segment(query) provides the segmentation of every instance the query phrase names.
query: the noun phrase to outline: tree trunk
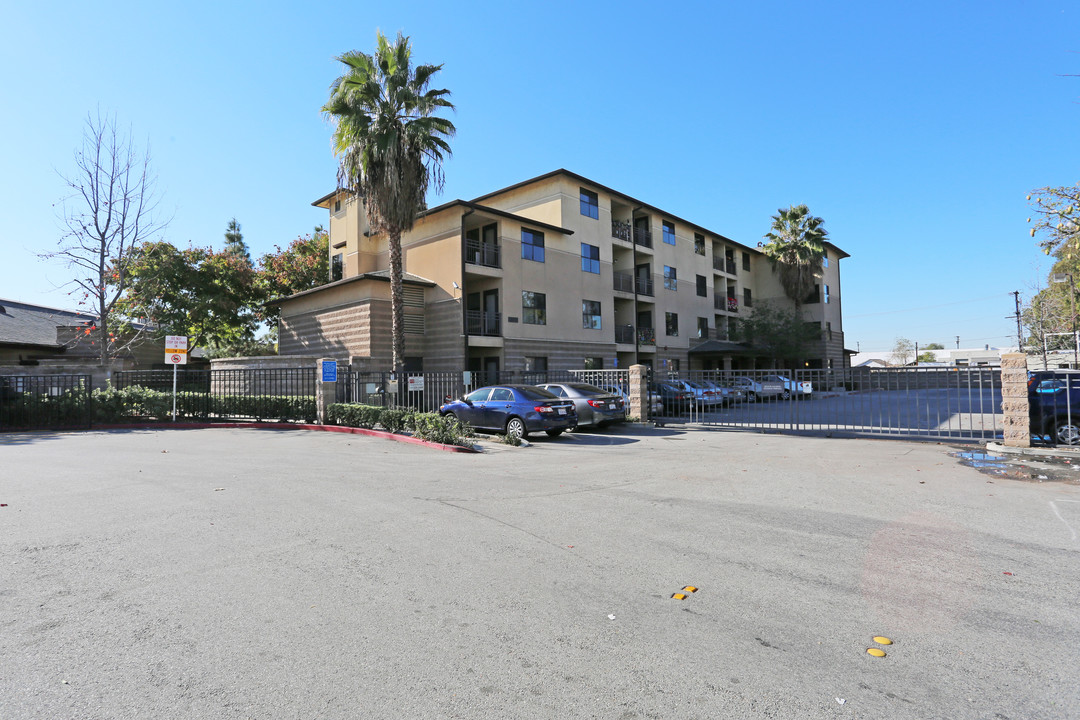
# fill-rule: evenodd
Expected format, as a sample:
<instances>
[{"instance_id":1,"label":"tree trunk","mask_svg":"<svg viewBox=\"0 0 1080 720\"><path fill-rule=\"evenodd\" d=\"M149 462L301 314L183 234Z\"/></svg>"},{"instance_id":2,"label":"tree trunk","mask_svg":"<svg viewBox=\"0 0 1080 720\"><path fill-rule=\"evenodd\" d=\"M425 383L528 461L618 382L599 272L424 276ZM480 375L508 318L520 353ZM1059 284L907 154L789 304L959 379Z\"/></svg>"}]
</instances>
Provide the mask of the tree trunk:
<instances>
[{"instance_id":1,"label":"tree trunk","mask_svg":"<svg viewBox=\"0 0 1080 720\"><path fill-rule=\"evenodd\" d=\"M401 242L401 234L400 230L389 231L390 280L391 284L392 325L392 355L393 369L401 382L404 363L404 324L403 301L403 288L402 284L403 270Z\"/></svg>"}]
</instances>

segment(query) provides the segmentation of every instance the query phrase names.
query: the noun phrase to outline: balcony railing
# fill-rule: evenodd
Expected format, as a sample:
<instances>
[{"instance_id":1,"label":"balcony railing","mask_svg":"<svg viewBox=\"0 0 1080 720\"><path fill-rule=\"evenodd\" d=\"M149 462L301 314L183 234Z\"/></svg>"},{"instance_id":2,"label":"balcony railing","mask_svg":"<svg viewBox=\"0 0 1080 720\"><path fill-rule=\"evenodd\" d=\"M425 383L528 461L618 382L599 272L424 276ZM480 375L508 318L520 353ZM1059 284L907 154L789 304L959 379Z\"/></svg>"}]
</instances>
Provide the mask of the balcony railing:
<instances>
[{"instance_id":1,"label":"balcony railing","mask_svg":"<svg viewBox=\"0 0 1080 720\"><path fill-rule=\"evenodd\" d=\"M634 344L634 327L631 325L621 325L615 327L615 343Z\"/></svg>"},{"instance_id":2,"label":"balcony railing","mask_svg":"<svg viewBox=\"0 0 1080 720\"><path fill-rule=\"evenodd\" d=\"M737 270L735 261L731 259L726 259L726 273L733 275L737 274Z\"/></svg>"},{"instance_id":3,"label":"balcony railing","mask_svg":"<svg viewBox=\"0 0 1080 720\"><path fill-rule=\"evenodd\" d=\"M634 278L632 274L620 272L613 272L613 286L614 290L623 292L632 293L634 292Z\"/></svg>"},{"instance_id":4,"label":"balcony railing","mask_svg":"<svg viewBox=\"0 0 1080 720\"><path fill-rule=\"evenodd\" d=\"M638 276L636 279L637 292L639 295L654 296L654 286L652 277L642 277Z\"/></svg>"},{"instance_id":5,"label":"balcony railing","mask_svg":"<svg viewBox=\"0 0 1080 720\"><path fill-rule=\"evenodd\" d=\"M466 244L466 263L496 268L501 268L501 259L500 246L493 243L484 243L480 241L472 239L467 239Z\"/></svg>"},{"instance_id":6,"label":"balcony railing","mask_svg":"<svg viewBox=\"0 0 1080 720\"><path fill-rule=\"evenodd\" d=\"M730 312L738 312L738 301L736 297L714 296L714 309L721 310L726 310Z\"/></svg>"},{"instance_id":7,"label":"balcony railing","mask_svg":"<svg viewBox=\"0 0 1080 720\"><path fill-rule=\"evenodd\" d=\"M726 298L727 302L727 310L730 312L738 312L739 308L738 298L730 296Z\"/></svg>"},{"instance_id":8,"label":"balcony railing","mask_svg":"<svg viewBox=\"0 0 1080 720\"><path fill-rule=\"evenodd\" d=\"M712 265L715 270L720 272L724 272L725 268L725 263L723 258L714 256L712 260Z\"/></svg>"},{"instance_id":9,"label":"balcony railing","mask_svg":"<svg viewBox=\"0 0 1080 720\"><path fill-rule=\"evenodd\" d=\"M501 314L481 311L467 311L467 326L469 335L482 336L501 336Z\"/></svg>"},{"instance_id":10,"label":"balcony railing","mask_svg":"<svg viewBox=\"0 0 1080 720\"><path fill-rule=\"evenodd\" d=\"M613 237L628 242L632 242L632 228L631 223L614 220L611 223L612 228L611 232Z\"/></svg>"},{"instance_id":11,"label":"balcony railing","mask_svg":"<svg viewBox=\"0 0 1080 720\"><path fill-rule=\"evenodd\" d=\"M651 231L646 228L641 228L635 227L633 231L634 242L638 245L651 248L652 246Z\"/></svg>"},{"instance_id":12,"label":"balcony railing","mask_svg":"<svg viewBox=\"0 0 1080 720\"><path fill-rule=\"evenodd\" d=\"M638 328L637 333L638 345L646 345L655 346L656 342L655 335L655 329L650 327L645 327L641 328Z\"/></svg>"}]
</instances>

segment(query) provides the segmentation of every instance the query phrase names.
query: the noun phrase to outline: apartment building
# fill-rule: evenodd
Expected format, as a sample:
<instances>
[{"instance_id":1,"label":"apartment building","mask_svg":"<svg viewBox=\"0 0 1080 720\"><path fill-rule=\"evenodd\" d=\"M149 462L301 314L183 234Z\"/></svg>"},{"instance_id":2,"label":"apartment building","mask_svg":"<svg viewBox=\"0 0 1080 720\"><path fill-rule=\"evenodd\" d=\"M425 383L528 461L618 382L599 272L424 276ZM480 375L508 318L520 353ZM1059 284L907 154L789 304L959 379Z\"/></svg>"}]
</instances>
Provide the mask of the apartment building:
<instances>
[{"instance_id":1,"label":"apartment building","mask_svg":"<svg viewBox=\"0 0 1080 720\"><path fill-rule=\"evenodd\" d=\"M623 368L639 362L662 371L769 367L769 360L738 341L738 324L763 300L789 304L768 259L758 250L562 168L471 200L455 200L426 211L403 238L406 369L413 370L535 371L586 368ZM389 370L392 364L388 240L369 231L361 198L338 190L312 203L328 210L332 279L330 284L280 300L279 353L330 356L362 370ZM839 262L848 255L829 243L821 282L803 307L806 320L819 326L821 342L806 350L806 368L844 366Z\"/></svg>"}]
</instances>

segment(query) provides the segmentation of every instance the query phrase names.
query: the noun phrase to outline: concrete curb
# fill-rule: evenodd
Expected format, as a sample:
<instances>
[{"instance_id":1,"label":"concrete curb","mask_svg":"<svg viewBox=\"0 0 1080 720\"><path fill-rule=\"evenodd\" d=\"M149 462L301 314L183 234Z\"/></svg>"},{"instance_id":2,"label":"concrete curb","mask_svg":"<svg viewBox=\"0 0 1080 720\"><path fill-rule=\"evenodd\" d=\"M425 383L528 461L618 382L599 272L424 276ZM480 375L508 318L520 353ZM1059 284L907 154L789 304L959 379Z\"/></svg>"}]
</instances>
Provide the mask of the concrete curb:
<instances>
[{"instance_id":1,"label":"concrete curb","mask_svg":"<svg viewBox=\"0 0 1080 720\"><path fill-rule=\"evenodd\" d=\"M463 447L432 442L409 436L371 429L341 426L310 424L280 423L159 423L138 423L99 425L94 426L89 430L148 429L201 429L224 428L285 430L304 430L365 435L406 443L420 445L448 452L473 453L482 453L475 446Z\"/></svg>"},{"instance_id":2,"label":"concrete curb","mask_svg":"<svg viewBox=\"0 0 1080 720\"><path fill-rule=\"evenodd\" d=\"M988 451L1006 454L1031 456L1040 457L1053 457L1080 458L1080 448L1075 449L1055 447L1051 448L1031 447L1026 448L1006 446L996 442L989 442L986 446Z\"/></svg>"}]
</instances>

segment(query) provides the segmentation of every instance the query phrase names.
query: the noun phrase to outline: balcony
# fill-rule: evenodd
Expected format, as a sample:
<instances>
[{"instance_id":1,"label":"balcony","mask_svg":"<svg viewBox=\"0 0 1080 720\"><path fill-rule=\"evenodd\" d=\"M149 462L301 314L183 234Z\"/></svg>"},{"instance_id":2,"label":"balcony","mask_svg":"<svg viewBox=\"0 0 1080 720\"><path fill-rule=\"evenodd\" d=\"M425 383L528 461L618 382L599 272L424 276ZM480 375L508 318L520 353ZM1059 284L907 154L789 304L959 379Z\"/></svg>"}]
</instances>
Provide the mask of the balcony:
<instances>
[{"instance_id":1,"label":"balcony","mask_svg":"<svg viewBox=\"0 0 1080 720\"><path fill-rule=\"evenodd\" d=\"M632 242L632 228L631 223L612 220L611 224L612 228L611 231L612 237L628 242Z\"/></svg>"},{"instance_id":2,"label":"balcony","mask_svg":"<svg viewBox=\"0 0 1080 720\"><path fill-rule=\"evenodd\" d=\"M613 287L615 291L630 293L634 293L634 278L632 274L620 272L613 272Z\"/></svg>"},{"instance_id":3,"label":"balcony","mask_svg":"<svg viewBox=\"0 0 1080 720\"><path fill-rule=\"evenodd\" d=\"M729 312L738 312L738 301L736 297L732 297L714 296L714 309L719 310L725 310Z\"/></svg>"},{"instance_id":4,"label":"balcony","mask_svg":"<svg viewBox=\"0 0 1080 720\"><path fill-rule=\"evenodd\" d=\"M501 314L481 311L468 311L466 315L468 334L476 336L489 336L496 337L501 336Z\"/></svg>"},{"instance_id":5,"label":"balcony","mask_svg":"<svg viewBox=\"0 0 1080 720\"><path fill-rule=\"evenodd\" d=\"M652 248L651 230L644 228L639 228L635 227L633 230L634 243L643 247Z\"/></svg>"},{"instance_id":6,"label":"balcony","mask_svg":"<svg viewBox=\"0 0 1080 720\"><path fill-rule=\"evenodd\" d=\"M655 295L654 290L653 280L651 276L647 277L642 277L638 276L636 280L637 293L640 295L651 296Z\"/></svg>"},{"instance_id":7,"label":"balcony","mask_svg":"<svg viewBox=\"0 0 1080 720\"><path fill-rule=\"evenodd\" d=\"M735 297L730 296L726 298L727 302L727 310L730 312L738 312L739 308L738 299Z\"/></svg>"},{"instance_id":8,"label":"balcony","mask_svg":"<svg viewBox=\"0 0 1080 720\"><path fill-rule=\"evenodd\" d=\"M637 345L656 346L655 329L650 327L643 327L637 329Z\"/></svg>"},{"instance_id":9,"label":"balcony","mask_svg":"<svg viewBox=\"0 0 1080 720\"><path fill-rule=\"evenodd\" d=\"M634 327L631 325L621 325L615 327L615 342L623 344L634 344L634 336L635 338Z\"/></svg>"},{"instance_id":10,"label":"balcony","mask_svg":"<svg viewBox=\"0 0 1080 720\"><path fill-rule=\"evenodd\" d=\"M492 243L484 243L480 241L472 239L467 239L466 244L466 263L495 268L501 268L501 249L499 245Z\"/></svg>"}]
</instances>

